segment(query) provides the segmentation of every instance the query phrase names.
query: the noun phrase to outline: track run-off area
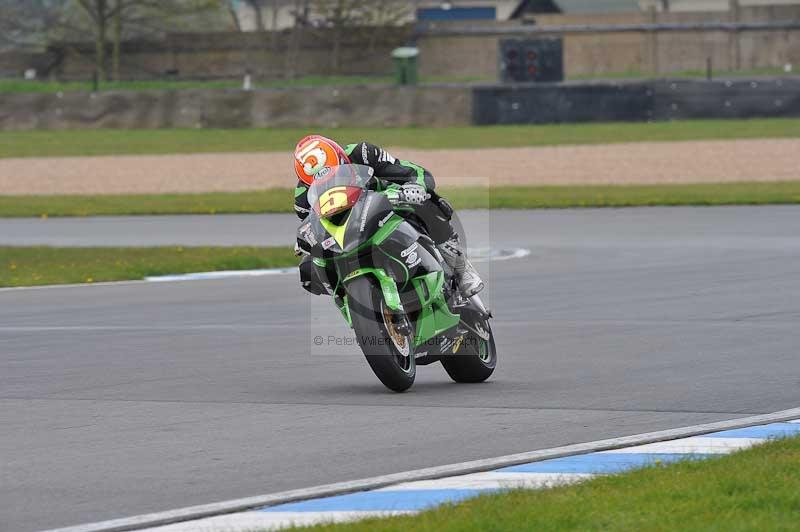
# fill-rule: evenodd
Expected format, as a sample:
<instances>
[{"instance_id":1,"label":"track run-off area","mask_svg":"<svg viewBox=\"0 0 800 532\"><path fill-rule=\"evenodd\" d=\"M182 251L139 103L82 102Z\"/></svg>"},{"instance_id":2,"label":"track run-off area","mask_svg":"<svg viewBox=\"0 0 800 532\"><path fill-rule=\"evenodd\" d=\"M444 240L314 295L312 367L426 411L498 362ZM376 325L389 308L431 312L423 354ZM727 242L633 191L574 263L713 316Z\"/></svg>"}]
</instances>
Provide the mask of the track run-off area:
<instances>
[{"instance_id":1,"label":"track run-off area","mask_svg":"<svg viewBox=\"0 0 800 532\"><path fill-rule=\"evenodd\" d=\"M356 347L318 348L311 339L324 329L326 337L348 334L328 299L307 295L292 275L165 283L129 283L0 291L0 501L0 530L28 532L608 438L786 410L800 405L800 235L800 206L742 207L469 212L462 216L471 248L529 249L530 256L480 264L498 343L499 367L490 381L480 385L454 385L438 365L420 368L415 386L407 394L390 394L379 384ZM291 216L42 220L0 220L0 244L119 245L289 244L297 223Z\"/></svg>"}]
</instances>

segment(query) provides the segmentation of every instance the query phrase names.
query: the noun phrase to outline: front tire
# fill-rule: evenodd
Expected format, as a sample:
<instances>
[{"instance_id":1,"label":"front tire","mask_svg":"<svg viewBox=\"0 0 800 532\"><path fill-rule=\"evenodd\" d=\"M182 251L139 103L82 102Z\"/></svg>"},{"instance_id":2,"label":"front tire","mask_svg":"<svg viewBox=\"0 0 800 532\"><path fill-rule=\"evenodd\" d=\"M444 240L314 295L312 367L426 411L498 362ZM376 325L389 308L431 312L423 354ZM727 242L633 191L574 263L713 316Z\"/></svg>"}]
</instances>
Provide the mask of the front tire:
<instances>
[{"instance_id":1,"label":"front tire","mask_svg":"<svg viewBox=\"0 0 800 532\"><path fill-rule=\"evenodd\" d=\"M489 337L484 338L472 331L468 333L459 352L442 358L441 361L444 368L453 381L460 383L478 383L483 382L489 378L496 368L497 356L493 332L488 320L481 320L479 326Z\"/></svg>"},{"instance_id":2,"label":"front tire","mask_svg":"<svg viewBox=\"0 0 800 532\"><path fill-rule=\"evenodd\" d=\"M416 368L412 336L400 334L394 327L392 320L392 312L386 305L380 288L366 275L351 280L346 287L353 327L359 344L371 368L380 381L388 388L396 392L403 392L413 385L416 374Z\"/></svg>"}]
</instances>

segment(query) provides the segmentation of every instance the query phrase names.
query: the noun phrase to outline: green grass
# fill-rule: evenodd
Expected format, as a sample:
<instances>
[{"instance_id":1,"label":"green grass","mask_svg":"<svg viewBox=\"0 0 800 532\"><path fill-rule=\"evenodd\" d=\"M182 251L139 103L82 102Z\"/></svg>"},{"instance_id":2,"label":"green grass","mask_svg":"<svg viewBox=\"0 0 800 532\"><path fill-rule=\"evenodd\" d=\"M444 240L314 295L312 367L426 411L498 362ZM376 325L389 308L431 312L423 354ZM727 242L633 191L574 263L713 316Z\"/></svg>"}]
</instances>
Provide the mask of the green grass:
<instances>
[{"instance_id":1,"label":"green grass","mask_svg":"<svg viewBox=\"0 0 800 532\"><path fill-rule=\"evenodd\" d=\"M9 196L0 195L0 217L39 217L131 215L182 214L216 214L282 212L293 212L293 194L291 189L268 189L259 191L231 193L177 194L142 195L121 195Z\"/></svg>"},{"instance_id":2,"label":"green grass","mask_svg":"<svg viewBox=\"0 0 800 532\"><path fill-rule=\"evenodd\" d=\"M0 287L30 286L56 284L91 283L111 281L138 280L150 276L211 271L255 269L292 266L299 263L290 247L261 248L253 247L162 247L140 248L65 248L43 247L0 247Z\"/></svg>"},{"instance_id":3,"label":"green grass","mask_svg":"<svg viewBox=\"0 0 800 532\"><path fill-rule=\"evenodd\" d=\"M524 187L495 187L491 189L478 187L442 189L441 194L449 199L457 209L478 208L511 209L591 207L627 207L669 205L745 205L800 204L800 181L794 182L665 185L544 186ZM122 215L260 213L267 212L292 212L293 196L290 189L268 189L260 191L232 193L141 195L51 196L0 196L0 217L44 217Z\"/></svg>"},{"instance_id":4,"label":"green grass","mask_svg":"<svg viewBox=\"0 0 800 532\"><path fill-rule=\"evenodd\" d=\"M204 80L166 80L107 81L99 83L99 90L165 90L242 88L243 79L230 79ZM394 76L388 75L366 76L334 75L336 76L306 76L290 79L253 80L253 88L277 88L347 86L371 84L394 84ZM8 79L0 79L0 93L51 93L73 91L90 91L94 89L91 80L79 81L63 81ZM611 72L595 74L569 75L568 80L617 79L686 78L704 78L707 74L705 70L689 70L655 75L649 72L633 71ZM793 75L782 68L761 68L739 71L713 71L713 77L748 77ZM420 83L497 83L496 78L488 77L420 76Z\"/></svg>"},{"instance_id":5,"label":"green grass","mask_svg":"<svg viewBox=\"0 0 800 532\"><path fill-rule=\"evenodd\" d=\"M357 523L313 527L315 531L367 532L400 531L406 532L427 531L654 531L697 530L720 531L797 531L800 512L800 438L791 438L777 441L720 458L688 461L664 466L655 466L620 475L599 478L576 485L531 491L522 490L480 497L457 505L448 505L413 516L366 520Z\"/></svg>"},{"instance_id":6,"label":"green grass","mask_svg":"<svg viewBox=\"0 0 800 532\"><path fill-rule=\"evenodd\" d=\"M158 80L156 81L141 81L103 82L99 83L99 90L174 90L203 88L207 89L242 88L242 80L177 81ZM30 81L18 79L2 79L0 83L0 93L51 93L75 91L93 91L93 85L91 81Z\"/></svg>"},{"instance_id":7,"label":"green grass","mask_svg":"<svg viewBox=\"0 0 800 532\"><path fill-rule=\"evenodd\" d=\"M314 131L348 143L366 139L381 145L412 148L463 148L508 147L597 144L650 141L680 141L716 139L781 138L800 138L800 119L761 119L757 120L708 120L644 123L616 123L510 126L427 128L345 128L331 129L299 128L222 130L208 129L25 131L0 133L0 157L26 157L157 154L278 151L290 153L299 138Z\"/></svg>"},{"instance_id":8,"label":"green grass","mask_svg":"<svg viewBox=\"0 0 800 532\"><path fill-rule=\"evenodd\" d=\"M225 79L223 80L152 80L109 82L99 82L99 91L119 90L166 90L242 88L243 79ZM343 76L308 76L290 79L257 80L253 82L253 88L284 88L363 85L370 84L393 84L395 79L391 76ZM19 79L1 79L0 84L0 93L51 93L73 91L92 91L94 86L90 81L31 81ZM492 80L474 77L451 77L432 76L420 78L422 83L466 83Z\"/></svg>"}]
</instances>

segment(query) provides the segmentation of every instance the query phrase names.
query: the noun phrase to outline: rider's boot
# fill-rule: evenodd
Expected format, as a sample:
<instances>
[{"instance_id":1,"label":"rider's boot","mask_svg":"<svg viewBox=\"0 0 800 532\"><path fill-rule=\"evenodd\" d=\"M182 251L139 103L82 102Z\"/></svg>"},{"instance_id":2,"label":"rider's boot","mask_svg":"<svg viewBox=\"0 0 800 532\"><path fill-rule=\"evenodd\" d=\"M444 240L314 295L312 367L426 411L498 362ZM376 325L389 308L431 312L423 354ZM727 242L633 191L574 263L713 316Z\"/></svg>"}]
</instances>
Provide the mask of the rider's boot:
<instances>
[{"instance_id":1,"label":"rider's boot","mask_svg":"<svg viewBox=\"0 0 800 532\"><path fill-rule=\"evenodd\" d=\"M467 258L464 250L459 241L458 235L454 234L449 240L437 246L441 253L446 263L453 269L458 281L459 289L464 297L468 298L478 293L484 288L484 284L476 270Z\"/></svg>"}]
</instances>

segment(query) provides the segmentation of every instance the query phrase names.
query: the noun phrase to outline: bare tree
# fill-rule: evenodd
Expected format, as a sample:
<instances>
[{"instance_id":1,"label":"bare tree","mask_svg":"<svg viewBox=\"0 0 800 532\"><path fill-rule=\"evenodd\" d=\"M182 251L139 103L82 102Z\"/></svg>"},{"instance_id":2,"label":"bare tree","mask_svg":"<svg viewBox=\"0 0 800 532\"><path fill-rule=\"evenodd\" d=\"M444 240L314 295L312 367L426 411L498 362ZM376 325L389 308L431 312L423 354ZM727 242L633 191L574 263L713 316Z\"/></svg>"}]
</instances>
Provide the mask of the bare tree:
<instances>
[{"instance_id":1,"label":"bare tree","mask_svg":"<svg viewBox=\"0 0 800 532\"><path fill-rule=\"evenodd\" d=\"M249 7L253 10L255 21L257 31L262 32L266 30L264 23L263 11L263 7L265 3L265 0L244 0Z\"/></svg>"},{"instance_id":2,"label":"bare tree","mask_svg":"<svg viewBox=\"0 0 800 532\"><path fill-rule=\"evenodd\" d=\"M292 6L291 12L293 19L293 24L289 35L284 72L285 76L289 78L294 78L297 73L296 64L297 66L301 37L301 32L310 25L311 4L312 0L292 0Z\"/></svg>"},{"instance_id":3,"label":"bare tree","mask_svg":"<svg viewBox=\"0 0 800 532\"><path fill-rule=\"evenodd\" d=\"M52 28L58 26L62 13L64 4L69 0L0 0L0 48L32 48L41 49L46 43Z\"/></svg>"},{"instance_id":4,"label":"bare tree","mask_svg":"<svg viewBox=\"0 0 800 532\"><path fill-rule=\"evenodd\" d=\"M363 20L367 5L369 0L315 0L312 5L312 16L318 20L319 24L330 29L330 34L332 38L332 67L335 72L339 72L341 65L341 55L342 41L346 31L351 28L359 25Z\"/></svg>"},{"instance_id":5,"label":"bare tree","mask_svg":"<svg viewBox=\"0 0 800 532\"><path fill-rule=\"evenodd\" d=\"M332 38L333 70L338 71L341 65L341 51L343 39L347 33L364 39L364 44L370 48L374 47L378 33L375 27L396 25L404 21L410 13L413 6L408 1L394 0L313 0L312 5L312 18L321 26L329 28Z\"/></svg>"},{"instance_id":6,"label":"bare tree","mask_svg":"<svg viewBox=\"0 0 800 532\"><path fill-rule=\"evenodd\" d=\"M238 12L235 4L235 0L225 0L224 5L230 16L236 31L242 31L242 27Z\"/></svg>"},{"instance_id":7,"label":"bare tree","mask_svg":"<svg viewBox=\"0 0 800 532\"><path fill-rule=\"evenodd\" d=\"M385 27L396 26L406 22L409 18L413 11L413 5L409 2L401 0L373 0L364 11L363 18L364 25L368 27L366 39L369 50L373 50L379 37L382 32L374 30L377 27Z\"/></svg>"},{"instance_id":8,"label":"bare tree","mask_svg":"<svg viewBox=\"0 0 800 532\"><path fill-rule=\"evenodd\" d=\"M99 78L103 80L108 79L106 50L108 44L110 31L112 35L112 66L114 79L118 79L122 39L129 30L132 34L162 31L170 26L176 19L221 7L216 0L76 0L79 11L89 23L94 37L95 47L95 68Z\"/></svg>"}]
</instances>

